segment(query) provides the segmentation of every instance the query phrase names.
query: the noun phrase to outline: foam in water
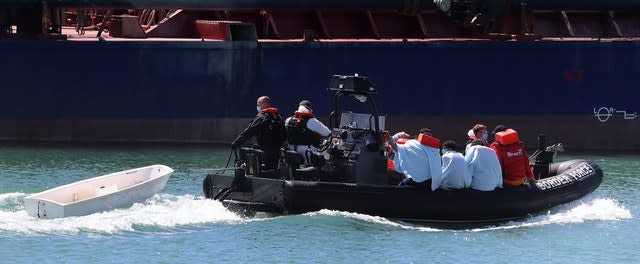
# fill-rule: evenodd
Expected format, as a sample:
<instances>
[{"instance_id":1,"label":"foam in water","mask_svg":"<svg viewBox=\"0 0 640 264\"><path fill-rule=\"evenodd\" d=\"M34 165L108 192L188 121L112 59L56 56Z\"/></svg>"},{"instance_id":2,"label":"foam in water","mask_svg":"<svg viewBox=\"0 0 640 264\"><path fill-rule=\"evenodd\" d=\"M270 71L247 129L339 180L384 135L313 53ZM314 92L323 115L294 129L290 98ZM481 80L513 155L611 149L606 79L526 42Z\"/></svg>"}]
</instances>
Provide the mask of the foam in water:
<instances>
[{"instance_id":1,"label":"foam in water","mask_svg":"<svg viewBox=\"0 0 640 264\"><path fill-rule=\"evenodd\" d=\"M566 210L561 210L557 213L544 215L531 218L524 222L512 222L502 226L490 228L478 229L474 229L474 231L492 230L499 229L510 229L515 228L540 226L554 224L561 224L582 223L588 221L610 221L628 219L633 217L630 211L617 201L607 198L595 198L590 200L573 202L563 206Z\"/></svg>"},{"instance_id":2,"label":"foam in water","mask_svg":"<svg viewBox=\"0 0 640 264\"><path fill-rule=\"evenodd\" d=\"M157 194L143 203L138 203L128 208L117 209L79 217L70 217L54 219L39 219L29 216L22 206L18 208L8 209L3 205L0 211L0 231L9 231L34 234L39 233L76 233L82 231L105 233L114 233L122 231L135 231L134 227L139 225L166 228L173 228L178 226L211 223L244 223L246 220L226 209L220 202L207 199L198 199L191 195L177 196L166 194ZM11 199L23 199L26 194L13 193L11 194L1 194L0 199L0 205Z\"/></svg>"},{"instance_id":3,"label":"foam in water","mask_svg":"<svg viewBox=\"0 0 640 264\"><path fill-rule=\"evenodd\" d=\"M582 223L586 221L608 221L628 219L632 218L631 212L615 200L606 198L597 198L587 201L579 201L565 205L566 210L562 209L557 213L534 217L522 222L511 222L497 227L493 227L473 229L470 231L483 231L538 226L554 224ZM401 222L395 222L382 217L373 216L362 214L328 210L319 210L321 211L305 214L309 216L324 215L351 218L372 223L405 229L423 231L443 231L441 229L422 227Z\"/></svg>"},{"instance_id":4,"label":"foam in water","mask_svg":"<svg viewBox=\"0 0 640 264\"><path fill-rule=\"evenodd\" d=\"M322 215L343 217L348 218L356 219L362 221L383 225L405 229L424 231L439 231L441 230L433 228L416 226L407 223L403 223L395 222L383 217L369 215L356 213L347 212L331 210L324 209L319 211L305 214L305 215L312 216Z\"/></svg>"},{"instance_id":5,"label":"foam in water","mask_svg":"<svg viewBox=\"0 0 640 264\"><path fill-rule=\"evenodd\" d=\"M21 201L28 194L18 193L0 194L0 231L5 231L36 234L41 233L77 233L83 231L89 232L112 233L124 231L135 231L135 226L149 226L163 228L171 228L188 225L214 223L237 224L253 221L262 221L266 219L255 218L249 219L243 218L226 209L220 202L207 199L197 198L191 195L177 196L166 194L158 194L143 203L135 204L129 208L118 209L80 217L71 217L55 219L39 219L28 216ZM470 231L484 231L559 224L581 223L587 221L613 221L633 218L631 212L618 202L608 198L595 198L588 200L582 200L564 205L555 213L533 217L522 222L512 222L496 227L474 229ZM397 222L381 217L363 214L329 210L325 210L304 214L310 217L322 215L349 218L376 224L411 230L432 232L440 229L418 226L402 222Z\"/></svg>"},{"instance_id":6,"label":"foam in water","mask_svg":"<svg viewBox=\"0 0 640 264\"><path fill-rule=\"evenodd\" d=\"M19 199L25 196L25 194L21 193L13 192L15 193L6 193L0 194L0 208L3 207L13 204L17 203Z\"/></svg>"}]
</instances>

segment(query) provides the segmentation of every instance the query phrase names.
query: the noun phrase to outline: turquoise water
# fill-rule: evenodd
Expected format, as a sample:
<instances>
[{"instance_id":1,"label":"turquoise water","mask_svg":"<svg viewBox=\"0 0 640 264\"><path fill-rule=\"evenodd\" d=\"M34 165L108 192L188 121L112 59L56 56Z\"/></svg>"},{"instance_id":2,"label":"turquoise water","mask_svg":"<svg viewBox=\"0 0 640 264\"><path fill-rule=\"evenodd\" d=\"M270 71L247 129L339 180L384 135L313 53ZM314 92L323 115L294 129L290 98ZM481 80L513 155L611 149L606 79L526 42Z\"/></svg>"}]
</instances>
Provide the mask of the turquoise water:
<instances>
[{"instance_id":1,"label":"turquoise water","mask_svg":"<svg viewBox=\"0 0 640 264\"><path fill-rule=\"evenodd\" d=\"M603 167L606 175L601 186L593 193L577 201L554 208L539 215L498 226L465 230L447 230L414 225L367 215L326 210L300 215L271 218L262 217L244 218L226 210L220 203L202 198L201 184L205 173L198 169L224 166L229 152L224 149L189 147L157 147L103 146L73 147L56 145L0 146L0 263L268 263L297 262L346 263L448 263L462 261L466 263L575 263L579 262L598 263L640 263L640 223L637 218L640 213L640 155L562 155L559 160L579 158L594 160ZM164 190L145 202L125 208L79 217L44 220L29 217L24 210L23 198L30 194L90 177L153 164L165 164L175 169Z\"/></svg>"}]
</instances>

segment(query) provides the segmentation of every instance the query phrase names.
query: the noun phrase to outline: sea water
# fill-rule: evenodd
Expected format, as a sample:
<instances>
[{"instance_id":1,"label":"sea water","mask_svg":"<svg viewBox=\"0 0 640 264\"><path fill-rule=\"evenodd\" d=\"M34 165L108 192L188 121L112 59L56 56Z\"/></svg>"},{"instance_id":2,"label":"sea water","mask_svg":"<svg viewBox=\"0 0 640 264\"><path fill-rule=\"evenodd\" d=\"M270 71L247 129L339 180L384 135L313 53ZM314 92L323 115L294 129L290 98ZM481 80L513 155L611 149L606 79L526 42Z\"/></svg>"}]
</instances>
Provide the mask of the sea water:
<instances>
[{"instance_id":1,"label":"sea water","mask_svg":"<svg viewBox=\"0 0 640 264\"><path fill-rule=\"evenodd\" d=\"M339 211L325 210L299 215L272 217L263 216L245 217L229 212L218 202L202 198L202 181L208 168L224 167L228 159L230 150L221 148L172 146L73 146L45 145L0 145L0 263L337 263L640 263L640 223L637 218L640 213L640 156L616 154L582 155L561 155L557 160L580 159L592 160L601 165L605 173L601 186L594 192L578 200L523 219L495 226L458 230L430 227L395 221L375 216ZM23 199L28 195L61 185L104 174L153 164L165 164L175 169L164 190L146 201L132 206L80 217L53 219L37 219L26 215Z\"/></svg>"}]
</instances>

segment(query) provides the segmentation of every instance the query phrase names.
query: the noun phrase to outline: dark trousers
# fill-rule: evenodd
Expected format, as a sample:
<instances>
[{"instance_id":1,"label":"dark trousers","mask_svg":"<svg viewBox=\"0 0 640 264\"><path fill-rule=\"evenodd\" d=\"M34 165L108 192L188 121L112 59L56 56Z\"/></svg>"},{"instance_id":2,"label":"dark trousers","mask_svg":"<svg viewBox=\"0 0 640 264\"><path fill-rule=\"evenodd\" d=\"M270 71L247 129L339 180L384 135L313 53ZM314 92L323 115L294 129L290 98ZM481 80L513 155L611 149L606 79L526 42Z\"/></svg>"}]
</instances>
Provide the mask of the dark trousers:
<instances>
[{"instance_id":1,"label":"dark trousers","mask_svg":"<svg viewBox=\"0 0 640 264\"><path fill-rule=\"evenodd\" d=\"M401 173L394 170L389 170L388 173L388 183L391 185L397 185L401 184L404 179L405 179L405 175Z\"/></svg>"},{"instance_id":2,"label":"dark trousers","mask_svg":"<svg viewBox=\"0 0 640 264\"><path fill-rule=\"evenodd\" d=\"M416 182L411 178L407 178L401 182L400 185L402 185L411 186L419 188L429 188L430 190L432 181L431 179L426 180L422 182Z\"/></svg>"},{"instance_id":3,"label":"dark trousers","mask_svg":"<svg viewBox=\"0 0 640 264\"><path fill-rule=\"evenodd\" d=\"M280 149L274 150L276 149L270 150L265 149L264 151L264 155L262 158L263 163L262 170L274 170L278 168L278 166L280 158Z\"/></svg>"}]
</instances>

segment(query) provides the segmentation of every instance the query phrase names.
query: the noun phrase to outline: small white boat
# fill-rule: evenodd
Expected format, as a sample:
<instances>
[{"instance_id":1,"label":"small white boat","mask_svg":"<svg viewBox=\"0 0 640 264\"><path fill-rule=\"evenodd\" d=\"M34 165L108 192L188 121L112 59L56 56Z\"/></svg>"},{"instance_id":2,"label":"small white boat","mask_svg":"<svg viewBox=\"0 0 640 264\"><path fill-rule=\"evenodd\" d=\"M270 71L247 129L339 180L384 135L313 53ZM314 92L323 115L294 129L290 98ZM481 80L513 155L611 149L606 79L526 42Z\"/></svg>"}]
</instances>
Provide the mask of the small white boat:
<instances>
[{"instance_id":1,"label":"small white boat","mask_svg":"<svg viewBox=\"0 0 640 264\"><path fill-rule=\"evenodd\" d=\"M109 174L88 179L65 185L29 196L24 199L25 208L29 215L40 218L57 218L71 216L81 216L125 206L144 201L163 189L173 169L164 165L153 165Z\"/></svg>"}]
</instances>

